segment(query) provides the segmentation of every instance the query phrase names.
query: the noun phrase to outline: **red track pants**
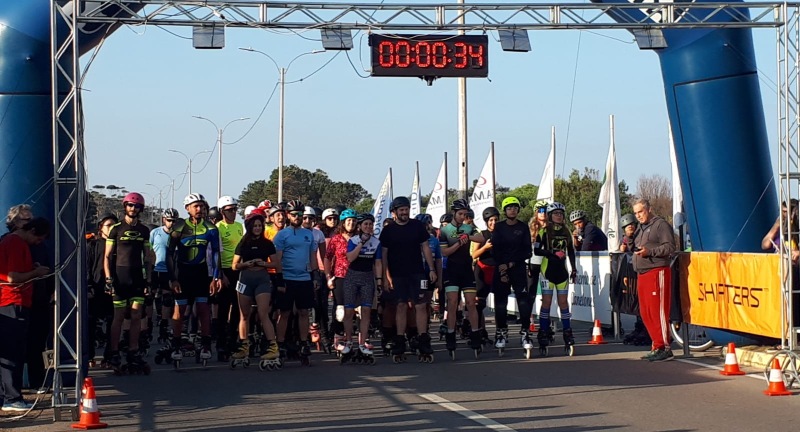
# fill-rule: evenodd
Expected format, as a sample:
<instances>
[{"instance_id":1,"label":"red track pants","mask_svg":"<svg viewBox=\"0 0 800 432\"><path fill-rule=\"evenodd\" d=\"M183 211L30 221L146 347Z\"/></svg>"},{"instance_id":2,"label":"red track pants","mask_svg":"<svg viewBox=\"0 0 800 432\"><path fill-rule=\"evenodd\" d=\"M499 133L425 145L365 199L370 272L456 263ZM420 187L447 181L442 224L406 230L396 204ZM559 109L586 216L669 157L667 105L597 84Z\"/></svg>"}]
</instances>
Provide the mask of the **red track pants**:
<instances>
[{"instance_id":1,"label":"red track pants","mask_svg":"<svg viewBox=\"0 0 800 432\"><path fill-rule=\"evenodd\" d=\"M669 325L671 294L671 272L669 267L658 267L638 275L638 298L642 320L652 340L652 349L658 349L669 348L670 343L669 336Z\"/></svg>"}]
</instances>

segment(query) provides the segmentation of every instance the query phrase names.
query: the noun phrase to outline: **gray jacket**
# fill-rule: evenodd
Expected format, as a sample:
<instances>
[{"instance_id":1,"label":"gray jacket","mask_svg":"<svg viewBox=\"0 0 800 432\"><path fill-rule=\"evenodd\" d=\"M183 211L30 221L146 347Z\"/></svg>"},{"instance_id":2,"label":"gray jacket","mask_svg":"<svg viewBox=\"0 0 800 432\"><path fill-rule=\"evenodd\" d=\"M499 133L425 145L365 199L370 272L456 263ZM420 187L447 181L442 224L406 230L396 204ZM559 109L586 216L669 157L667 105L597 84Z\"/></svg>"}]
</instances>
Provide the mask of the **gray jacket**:
<instances>
[{"instance_id":1,"label":"gray jacket","mask_svg":"<svg viewBox=\"0 0 800 432\"><path fill-rule=\"evenodd\" d=\"M669 267L671 260L671 256L676 250L674 235L673 230L669 223L659 216L653 216L647 224L641 224L634 233L633 246L635 251L643 247L648 250L649 256L645 257L634 255L634 259L633 264L636 271L641 274L658 267Z\"/></svg>"}]
</instances>

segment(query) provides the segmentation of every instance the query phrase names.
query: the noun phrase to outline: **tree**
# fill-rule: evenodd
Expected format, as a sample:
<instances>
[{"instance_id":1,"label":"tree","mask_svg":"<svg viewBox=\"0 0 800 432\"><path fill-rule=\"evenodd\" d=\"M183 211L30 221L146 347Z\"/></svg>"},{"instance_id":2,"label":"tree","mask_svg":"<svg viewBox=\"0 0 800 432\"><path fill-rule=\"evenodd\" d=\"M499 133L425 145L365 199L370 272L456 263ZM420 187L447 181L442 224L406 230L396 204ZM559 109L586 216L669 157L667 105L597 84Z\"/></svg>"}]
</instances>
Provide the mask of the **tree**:
<instances>
[{"instance_id":1,"label":"tree","mask_svg":"<svg viewBox=\"0 0 800 432\"><path fill-rule=\"evenodd\" d=\"M654 213L665 218L668 222L672 223L672 186L670 181L664 177L657 174L650 176L643 175L639 178L637 184L637 193L638 197L649 200L652 209Z\"/></svg>"}]
</instances>

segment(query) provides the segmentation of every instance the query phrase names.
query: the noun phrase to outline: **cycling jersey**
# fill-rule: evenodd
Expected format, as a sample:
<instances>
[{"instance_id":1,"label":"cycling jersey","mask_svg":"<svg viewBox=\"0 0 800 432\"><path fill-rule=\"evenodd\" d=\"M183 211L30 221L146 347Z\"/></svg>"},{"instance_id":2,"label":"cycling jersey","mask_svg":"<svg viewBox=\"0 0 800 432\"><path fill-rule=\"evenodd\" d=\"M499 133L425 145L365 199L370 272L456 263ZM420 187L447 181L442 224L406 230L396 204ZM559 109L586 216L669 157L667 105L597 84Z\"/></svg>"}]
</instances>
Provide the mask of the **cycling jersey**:
<instances>
[{"instance_id":1,"label":"cycling jersey","mask_svg":"<svg viewBox=\"0 0 800 432\"><path fill-rule=\"evenodd\" d=\"M283 271L283 276L284 280L297 281L311 281L311 266L312 252L316 251L317 245L313 240L313 236L312 231L304 228L297 228L289 227L280 231L273 240L275 246L277 250L282 252L282 258L281 262Z\"/></svg>"},{"instance_id":2,"label":"cycling jersey","mask_svg":"<svg viewBox=\"0 0 800 432\"><path fill-rule=\"evenodd\" d=\"M171 235L162 228L153 229L150 233L150 243L156 257L155 261L154 271L163 273L168 271L166 262L170 236Z\"/></svg>"},{"instance_id":3,"label":"cycling jersey","mask_svg":"<svg viewBox=\"0 0 800 432\"><path fill-rule=\"evenodd\" d=\"M210 248L214 258L211 263L213 275L215 278L219 277L219 270L216 266L216 258L219 254L220 243L218 230L212 223L202 218L197 224L189 219L185 219L175 223L173 230L170 235L171 239L170 251L177 249L177 261L179 265L189 265L193 266L206 263L206 251Z\"/></svg>"},{"instance_id":4,"label":"cycling jersey","mask_svg":"<svg viewBox=\"0 0 800 432\"><path fill-rule=\"evenodd\" d=\"M221 243L221 267L224 269L231 268L235 249L240 241L244 234L244 229L241 223L235 221L229 224L223 220L216 224L218 230Z\"/></svg>"},{"instance_id":5,"label":"cycling jersey","mask_svg":"<svg viewBox=\"0 0 800 432\"><path fill-rule=\"evenodd\" d=\"M117 224L113 225L105 244L112 245L113 249L112 253L116 255L116 267L125 267L144 268L144 255L146 250L150 249L150 230L139 222L132 226L123 220Z\"/></svg>"},{"instance_id":6,"label":"cycling jersey","mask_svg":"<svg viewBox=\"0 0 800 432\"><path fill-rule=\"evenodd\" d=\"M382 255L381 244L377 237L372 236L362 246L357 259L350 263L349 269L361 272L368 272L372 271L376 259L378 260L382 259ZM347 242L346 247L348 253L355 250L361 240L359 236L354 236Z\"/></svg>"},{"instance_id":7,"label":"cycling jersey","mask_svg":"<svg viewBox=\"0 0 800 432\"><path fill-rule=\"evenodd\" d=\"M471 236L478 232L475 227L468 224L464 224L457 226L453 223L441 228L439 235L439 241L442 248L449 247L459 242L462 236ZM467 268L471 269L472 261L470 254L470 249L468 244L460 247L453 253L448 256L448 265L451 267Z\"/></svg>"}]
</instances>

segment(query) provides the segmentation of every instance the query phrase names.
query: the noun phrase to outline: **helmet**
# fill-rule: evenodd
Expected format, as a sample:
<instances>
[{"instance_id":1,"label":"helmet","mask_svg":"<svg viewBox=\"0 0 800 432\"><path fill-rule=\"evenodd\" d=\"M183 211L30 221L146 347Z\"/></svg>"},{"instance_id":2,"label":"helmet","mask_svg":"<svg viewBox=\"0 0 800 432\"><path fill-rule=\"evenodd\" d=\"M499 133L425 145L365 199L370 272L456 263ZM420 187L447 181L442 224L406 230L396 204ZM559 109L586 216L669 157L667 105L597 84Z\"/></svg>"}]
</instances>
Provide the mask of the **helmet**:
<instances>
[{"instance_id":1,"label":"helmet","mask_svg":"<svg viewBox=\"0 0 800 432\"><path fill-rule=\"evenodd\" d=\"M292 200L287 203L286 207L286 211L289 212L296 212L300 211L301 212L305 211L305 207L303 203L299 200Z\"/></svg>"},{"instance_id":2,"label":"helmet","mask_svg":"<svg viewBox=\"0 0 800 432\"><path fill-rule=\"evenodd\" d=\"M390 210L393 211L397 210L398 208L405 207L410 207L411 204L409 199L408 198L403 196L399 196L399 197L394 198L391 204Z\"/></svg>"},{"instance_id":3,"label":"helmet","mask_svg":"<svg viewBox=\"0 0 800 432\"><path fill-rule=\"evenodd\" d=\"M248 217L255 216L260 216L264 218L266 217L265 211L261 208L254 208L248 215Z\"/></svg>"},{"instance_id":4,"label":"helmet","mask_svg":"<svg viewBox=\"0 0 800 432\"><path fill-rule=\"evenodd\" d=\"M415 219L422 222L426 224L426 225L432 223L432 218L429 214L423 213L421 213L417 215L416 214Z\"/></svg>"},{"instance_id":5,"label":"helmet","mask_svg":"<svg viewBox=\"0 0 800 432\"><path fill-rule=\"evenodd\" d=\"M233 205L234 206L238 206L238 200L230 196L223 196L218 199L217 207L220 209Z\"/></svg>"},{"instance_id":6,"label":"helmet","mask_svg":"<svg viewBox=\"0 0 800 432\"><path fill-rule=\"evenodd\" d=\"M331 216L336 217L338 216L338 212L333 208L326 208L322 213L322 219L326 219Z\"/></svg>"},{"instance_id":7,"label":"helmet","mask_svg":"<svg viewBox=\"0 0 800 432\"><path fill-rule=\"evenodd\" d=\"M312 216L316 217L316 212L313 208L309 206L305 206L303 215L306 216Z\"/></svg>"},{"instance_id":8,"label":"helmet","mask_svg":"<svg viewBox=\"0 0 800 432\"><path fill-rule=\"evenodd\" d=\"M264 200L260 202L257 207L265 209L270 209L272 206L272 204L270 200Z\"/></svg>"},{"instance_id":9,"label":"helmet","mask_svg":"<svg viewBox=\"0 0 800 432\"><path fill-rule=\"evenodd\" d=\"M451 223L453 219L452 214L446 213L440 217L439 223L441 224L446 223Z\"/></svg>"},{"instance_id":10,"label":"helmet","mask_svg":"<svg viewBox=\"0 0 800 432\"><path fill-rule=\"evenodd\" d=\"M177 219L179 218L179 214L177 210L172 208L168 208L163 211L162 216L163 218L168 219Z\"/></svg>"},{"instance_id":11,"label":"helmet","mask_svg":"<svg viewBox=\"0 0 800 432\"><path fill-rule=\"evenodd\" d=\"M474 219L475 215L474 211L471 209L470 208L467 212L466 217L469 218Z\"/></svg>"},{"instance_id":12,"label":"helmet","mask_svg":"<svg viewBox=\"0 0 800 432\"><path fill-rule=\"evenodd\" d=\"M271 207L268 212L269 216L271 216L279 212L286 212L286 209L284 205L280 203L278 203Z\"/></svg>"},{"instance_id":13,"label":"helmet","mask_svg":"<svg viewBox=\"0 0 800 432\"><path fill-rule=\"evenodd\" d=\"M575 210L570 213L570 217L569 218L570 222L574 222L581 219L585 219L586 217L586 213L582 210Z\"/></svg>"},{"instance_id":14,"label":"helmet","mask_svg":"<svg viewBox=\"0 0 800 432\"><path fill-rule=\"evenodd\" d=\"M211 207L208 211L208 218L212 220L217 220L222 218L222 216L217 207Z\"/></svg>"},{"instance_id":15,"label":"helmet","mask_svg":"<svg viewBox=\"0 0 800 432\"><path fill-rule=\"evenodd\" d=\"M370 213L363 213L357 216L357 223L360 224L365 221L369 220L370 221L375 222L375 217ZM344 211L347 212L348 210Z\"/></svg>"},{"instance_id":16,"label":"helmet","mask_svg":"<svg viewBox=\"0 0 800 432\"><path fill-rule=\"evenodd\" d=\"M502 202L501 207L504 211L509 206L516 205L517 207L521 207L521 205L519 199L515 197L511 196L505 198Z\"/></svg>"},{"instance_id":17,"label":"helmet","mask_svg":"<svg viewBox=\"0 0 800 432\"><path fill-rule=\"evenodd\" d=\"M206 201L205 197L201 194L197 193L191 193L185 197L183 201L183 203L185 207L189 206L189 205L199 201L203 202L207 202Z\"/></svg>"},{"instance_id":18,"label":"helmet","mask_svg":"<svg viewBox=\"0 0 800 432\"><path fill-rule=\"evenodd\" d=\"M549 203L545 200L538 200L534 203L533 207L535 211L536 210L540 208L544 208L546 209Z\"/></svg>"},{"instance_id":19,"label":"helmet","mask_svg":"<svg viewBox=\"0 0 800 432\"><path fill-rule=\"evenodd\" d=\"M358 215L355 210L351 209L346 209L340 213L339 220L343 221L349 218L358 218Z\"/></svg>"},{"instance_id":20,"label":"helmet","mask_svg":"<svg viewBox=\"0 0 800 432\"><path fill-rule=\"evenodd\" d=\"M145 201L144 197L140 194L136 192L129 192L123 199L123 204L126 203L131 203L143 206L145 205Z\"/></svg>"},{"instance_id":21,"label":"helmet","mask_svg":"<svg viewBox=\"0 0 800 432\"><path fill-rule=\"evenodd\" d=\"M244 212L245 216L246 217L253 212L256 208L256 206L251 205L246 207Z\"/></svg>"},{"instance_id":22,"label":"helmet","mask_svg":"<svg viewBox=\"0 0 800 432\"><path fill-rule=\"evenodd\" d=\"M102 226L105 221L108 220L113 220L116 224L118 221L118 219L116 215L112 213L105 213L98 218L98 226Z\"/></svg>"},{"instance_id":23,"label":"helmet","mask_svg":"<svg viewBox=\"0 0 800 432\"><path fill-rule=\"evenodd\" d=\"M317 207L312 207L312 208L314 212L315 216L320 217L318 216L322 215L323 211L321 208Z\"/></svg>"},{"instance_id":24,"label":"helmet","mask_svg":"<svg viewBox=\"0 0 800 432\"><path fill-rule=\"evenodd\" d=\"M450 208L453 211L464 210L464 209L468 210L470 208L469 205L468 201L465 199L456 199L452 204Z\"/></svg>"},{"instance_id":25,"label":"helmet","mask_svg":"<svg viewBox=\"0 0 800 432\"><path fill-rule=\"evenodd\" d=\"M563 212L565 211L565 206L562 204L558 202L553 202L547 205L547 214L549 215L553 212L557 210L559 210Z\"/></svg>"},{"instance_id":26,"label":"helmet","mask_svg":"<svg viewBox=\"0 0 800 432\"><path fill-rule=\"evenodd\" d=\"M622 229L623 229L629 225L638 223L633 214L624 214L620 219L620 225Z\"/></svg>"},{"instance_id":27,"label":"helmet","mask_svg":"<svg viewBox=\"0 0 800 432\"><path fill-rule=\"evenodd\" d=\"M488 221L491 217L497 217L501 216L499 210L495 207L487 207L487 208L483 210L482 215L484 222Z\"/></svg>"}]
</instances>

